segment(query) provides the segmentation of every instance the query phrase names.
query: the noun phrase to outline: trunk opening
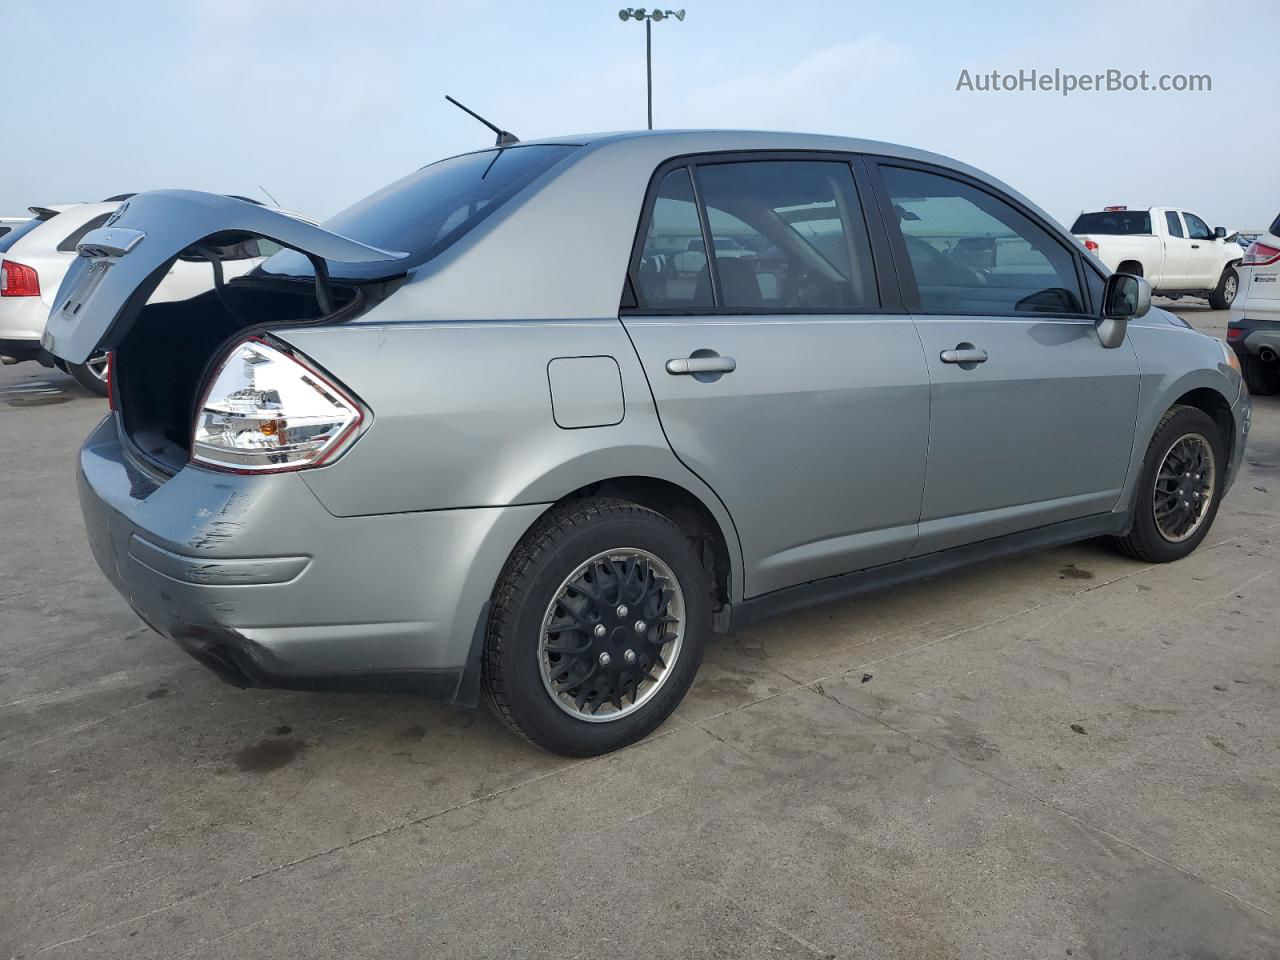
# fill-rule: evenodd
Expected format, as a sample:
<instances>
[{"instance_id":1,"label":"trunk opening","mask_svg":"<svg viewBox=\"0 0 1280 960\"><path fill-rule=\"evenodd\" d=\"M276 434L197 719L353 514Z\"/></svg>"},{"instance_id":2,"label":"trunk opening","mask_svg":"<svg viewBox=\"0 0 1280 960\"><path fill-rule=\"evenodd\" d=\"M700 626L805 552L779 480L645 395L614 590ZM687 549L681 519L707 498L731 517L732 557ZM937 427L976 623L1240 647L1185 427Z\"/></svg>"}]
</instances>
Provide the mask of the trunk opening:
<instances>
[{"instance_id":1,"label":"trunk opening","mask_svg":"<svg viewBox=\"0 0 1280 960\"><path fill-rule=\"evenodd\" d=\"M252 279L233 282L184 301L147 304L115 350L111 375L114 398L124 432L136 451L164 472L175 473L188 462L196 404L223 351L246 334L273 326L340 322L358 313L368 302L364 289L335 283L331 286L332 312L321 311L314 283Z\"/></svg>"}]
</instances>

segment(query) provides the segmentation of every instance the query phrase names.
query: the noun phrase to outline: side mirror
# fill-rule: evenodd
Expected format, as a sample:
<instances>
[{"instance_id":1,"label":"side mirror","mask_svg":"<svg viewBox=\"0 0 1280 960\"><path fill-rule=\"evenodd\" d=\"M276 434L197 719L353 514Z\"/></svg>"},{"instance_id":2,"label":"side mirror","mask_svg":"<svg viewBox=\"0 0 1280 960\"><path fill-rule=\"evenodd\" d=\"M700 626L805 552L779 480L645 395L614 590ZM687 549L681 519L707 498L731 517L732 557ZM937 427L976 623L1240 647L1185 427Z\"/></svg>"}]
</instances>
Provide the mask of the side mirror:
<instances>
[{"instance_id":1,"label":"side mirror","mask_svg":"<svg viewBox=\"0 0 1280 960\"><path fill-rule=\"evenodd\" d=\"M1102 347L1116 348L1124 341L1128 320L1144 316L1150 310L1152 289L1148 281L1143 278L1127 274L1116 273L1107 278L1103 290L1101 316L1095 325Z\"/></svg>"},{"instance_id":2,"label":"side mirror","mask_svg":"<svg viewBox=\"0 0 1280 960\"><path fill-rule=\"evenodd\" d=\"M1227 231L1222 227L1215 227L1213 230L1213 235L1215 239L1224 239L1227 235Z\"/></svg>"}]
</instances>

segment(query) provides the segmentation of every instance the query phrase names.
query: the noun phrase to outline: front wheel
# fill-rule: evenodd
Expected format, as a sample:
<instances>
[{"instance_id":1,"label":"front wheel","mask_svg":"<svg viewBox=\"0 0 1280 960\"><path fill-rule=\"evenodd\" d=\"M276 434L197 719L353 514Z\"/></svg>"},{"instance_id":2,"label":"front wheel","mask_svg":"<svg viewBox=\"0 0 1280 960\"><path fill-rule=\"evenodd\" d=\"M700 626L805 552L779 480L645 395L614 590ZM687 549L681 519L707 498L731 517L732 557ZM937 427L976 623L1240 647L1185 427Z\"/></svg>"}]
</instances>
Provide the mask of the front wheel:
<instances>
[{"instance_id":1,"label":"front wheel","mask_svg":"<svg viewBox=\"0 0 1280 960\"><path fill-rule=\"evenodd\" d=\"M1130 533L1115 539L1117 546L1129 555L1146 562L1159 563L1180 559L1193 551L1205 537L1216 515L1221 498L1226 464L1226 451L1219 427L1209 415L1196 407L1174 406L1162 418L1148 447L1134 502L1134 515Z\"/></svg>"},{"instance_id":2,"label":"front wheel","mask_svg":"<svg viewBox=\"0 0 1280 960\"><path fill-rule=\"evenodd\" d=\"M90 357L84 364L65 364L65 370L79 384L92 394L105 398L108 394L108 358L106 354L98 354Z\"/></svg>"},{"instance_id":3,"label":"front wheel","mask_svg":"<svg viewBox=\"0 0 1280 960\"><path fill-rule=\"evenodd\" d=\"M711 598L709 579L690 541L666 517L634 503L608 497L563 504L541 519L516 548L495 589L483 660L484 689L492 709L510 728L544 749L569 756L592 756L612 751L642 738L660 725L683 699L699 667L710 630Z\"/></svg>"},{"instance_id":4,"label":"front wheel","mask_svg":"<svg viewBox=\"0 0 1280 960\"><path fill-rule=\"evenodd\" d=\"M1223 272L1216 290L1212 291L1207 299L1211 307L1216 310L1224 310L1229 308L1234 300L1238 291L1238 274L1233 267L1228 266Z\"/></svg>"}]
</instances>

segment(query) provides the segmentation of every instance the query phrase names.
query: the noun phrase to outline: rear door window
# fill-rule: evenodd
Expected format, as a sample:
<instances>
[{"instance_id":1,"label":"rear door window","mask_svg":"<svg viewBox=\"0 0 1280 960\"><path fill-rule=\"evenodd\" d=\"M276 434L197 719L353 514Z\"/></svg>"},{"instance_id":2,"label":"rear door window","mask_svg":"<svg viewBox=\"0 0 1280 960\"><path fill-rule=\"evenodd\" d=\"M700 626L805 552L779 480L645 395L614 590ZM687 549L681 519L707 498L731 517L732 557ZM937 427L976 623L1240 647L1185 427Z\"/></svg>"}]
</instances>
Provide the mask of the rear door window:
<instances>
[{"instance_id":1,"label":"rear door window","mask_svg":"<svg viewBox=\"0 0 1280 960\"><path fill-rule=\"evenodd\" d=\"M1074 253L1049 232L997 195L950 177L920 170L886 165L880 168L887 196L902 243L910 273L914 276L921 309L928 313L975 315L1017 315L1029 313L1083 313L1083 301Z\"/></svg>"},{"instance_id":2,"label":"rear door window","mask_svg":"<svg viewBox=\"0 0 1280 960\"><path fill-rule=\"evenodd\" d=\"M711 310L714 305L701 226L688 168L678 168L665 175L654 200L649 226L636 275L637 299L642 306L653 309L695 312Z\"/></svg>"},{"instance_id":3,"label":"rear door window","mask_svg":"<svg viewBox=\"0 0 1280 960\"><path fill-rule=\"evenodd\" d=\"M1166 211L1165 216L1169 235L1178 238L1185 238L1185 233L1179 216L1176 211Z\"/></svg>"},{"instance_id":4,"label":"rear door window","mask_svg":"<svg viewBox=\"0 0 1280 960\"><path fill-rule=\"evenodd\" d=\"M849 164L837 161L770 160L699 163L696 168L698 206L688 168L679 168L666 173L654 198L641 255L633 277L639 308L693 313L726 312L801 313L870 309L879 304L867 231Z\"/></svg>"}]
</instances>

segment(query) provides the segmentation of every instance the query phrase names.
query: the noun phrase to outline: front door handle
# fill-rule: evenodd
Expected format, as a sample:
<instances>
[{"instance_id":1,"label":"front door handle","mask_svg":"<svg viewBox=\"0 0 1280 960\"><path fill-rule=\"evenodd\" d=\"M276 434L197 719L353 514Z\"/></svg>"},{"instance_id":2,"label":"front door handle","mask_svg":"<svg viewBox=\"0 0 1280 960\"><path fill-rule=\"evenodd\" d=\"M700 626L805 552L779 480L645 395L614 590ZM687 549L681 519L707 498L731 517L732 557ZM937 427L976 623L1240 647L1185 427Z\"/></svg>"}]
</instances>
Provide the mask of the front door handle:
<instances>
[{"instance_id":1,"label":"front door handle","mask_svg":"<svg viewBox=\"0 0 1280 960\"><path fill-rule=\"evenodd\" d=\"M984 349L975 348L970 345L961 345L954 349L941 351L940 358L943 363L956 364L975 364L984 362L989 358L987 353Z\"/></svg>"},{"instance_id":2,"label":"front door handle","mask_svg":"<svg viewBox=\"0 0 1280 960\"><path fill-rule=\"evenodd\" d=\"M665 365L666 371L672 375L721 374L733 372L736 368L736 362L732 357L718 356L690 356L692 357L669 359Z\"/></svg>"},{"instance_id":3,"label":"front door handle","mask_svg":"<svg viewBox=\"0 0 1280 960\"><path fill-rule=\"evenodd\" d=\"M1200 249L1200 245L1198 244L1191 244L1191 249Z\"/></svg>"}]
</instances>

